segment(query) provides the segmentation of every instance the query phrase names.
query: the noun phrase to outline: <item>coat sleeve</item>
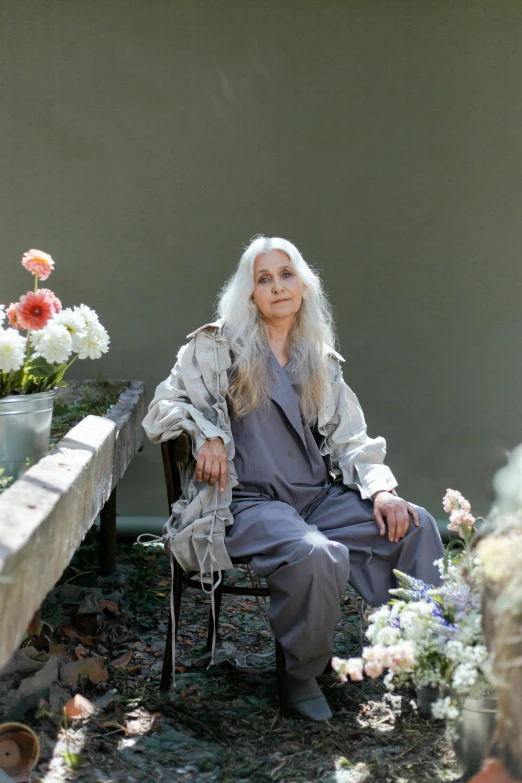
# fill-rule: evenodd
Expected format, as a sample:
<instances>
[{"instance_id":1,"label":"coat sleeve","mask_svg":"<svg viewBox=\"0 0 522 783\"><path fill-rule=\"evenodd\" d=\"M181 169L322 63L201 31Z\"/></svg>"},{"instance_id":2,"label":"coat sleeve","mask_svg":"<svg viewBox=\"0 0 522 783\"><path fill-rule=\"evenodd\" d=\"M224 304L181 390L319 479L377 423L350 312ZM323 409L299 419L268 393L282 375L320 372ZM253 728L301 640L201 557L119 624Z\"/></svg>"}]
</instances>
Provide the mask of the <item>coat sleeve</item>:
<instances>
[{"instance_id":1,"label":"coat sleeve","mask_svg":"<svg viewBox=\"0 0 522 783\"><path fill-rule=\"evenodd\" d=\"M333 386L335 408L333 414L326 425L327 439L327 446L331 456L333 467L338 467L342 472L344 485L360 490L361 498L371 498L376 491L386 489L391 490L397 486L397 482L390 469L383 464L386 453L386 441L381 436L373 439L368 436L363 412L356 396L344 381L341 368L337 361L333 360L335 364L335 374Z\"/></svg>"},{"instance_id":2,"label":"coat sleeve","mask_svg":"<svg viewBox=\"0 0 522 783\"><path fill-rule=\"evenodd\" d=\"M158 385L154 397L149 406L148 412L142 423L148 437L154 443L159 443L178 437L182 432L186 432L191 437L193 453L195 459L200 448L206 439L220 437L226 446L230 440L230 436L225 432L206 418L192 403L184 384L180 367L181 351L178 359L168 378Z\"/></svg>"}]
</instances>

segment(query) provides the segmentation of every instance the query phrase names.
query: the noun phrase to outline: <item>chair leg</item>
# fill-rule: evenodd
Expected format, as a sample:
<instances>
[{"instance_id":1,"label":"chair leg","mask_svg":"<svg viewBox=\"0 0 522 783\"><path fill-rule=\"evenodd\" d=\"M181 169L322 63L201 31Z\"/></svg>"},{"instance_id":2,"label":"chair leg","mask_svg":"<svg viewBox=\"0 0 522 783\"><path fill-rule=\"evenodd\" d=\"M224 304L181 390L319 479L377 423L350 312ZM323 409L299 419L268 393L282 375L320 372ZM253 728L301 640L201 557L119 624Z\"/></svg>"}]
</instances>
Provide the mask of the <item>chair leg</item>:
<instances>
[{"instance_id":1,"label":"chair leg","mask_svg":"<svg viewBox=\"0 0 522 783\"><path fill-rule=\"evenodd\" d=\"M288 688L285 657L283 647L277 639L275 641L276 663L276 676L279 705L281 715L285 715L289 713Z\"/></svg>"},{"instance_id":2,"label":"chair leg","mask_svg":"<svg viewBox=\"0 0 522 783\"><path fill-rule=\"evenodd\" d=\"M215 617L212 616L212 605L209 614L209 621L207 639L205 651L209 653L212 649L214 635L217 635L222 596L222 582L214 591L214 597ZM215 571L213 574L213 582L216 583L219 577Z\"/></svg>"},{"instance_id":3,"label":"chair leg","mask_svg":"<svg viewBox=\"0 0 522 783\"><path fill-rule=\"evenodd\" d=\"M169 606L169 614L167 635L161 676L160 687L160 691L167 691L169 690L172 677L172 667L173 663L172 654L172 644L171 640L172 632L172 616Z\"/></svg>"},{"instance_id":4,"label":"chair leg","mask_svg":"<svg viewBox=\"0 0 522 783\"><path fill-rule=\"evenodd\" d=\"M172 644L172 615L169 601L169 616L166 643L160 685L160 690L164 691L168 691L172 680L173 659ZM173 592L173 596L175 623L175 637L177 637L177 633L179 626L181 603L182 581L182 567L175 561L171 588Z\"/></svg>"}]
</instances>

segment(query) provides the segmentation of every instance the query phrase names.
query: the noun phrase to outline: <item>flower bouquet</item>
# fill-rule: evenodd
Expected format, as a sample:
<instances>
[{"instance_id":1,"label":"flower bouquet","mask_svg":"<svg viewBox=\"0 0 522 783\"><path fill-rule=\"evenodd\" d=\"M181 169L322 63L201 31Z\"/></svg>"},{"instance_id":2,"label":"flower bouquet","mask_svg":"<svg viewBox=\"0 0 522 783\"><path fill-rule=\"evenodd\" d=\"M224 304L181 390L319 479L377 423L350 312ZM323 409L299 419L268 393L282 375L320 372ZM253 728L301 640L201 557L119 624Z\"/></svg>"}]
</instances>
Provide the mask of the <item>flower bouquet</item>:
<instances>
[{"instance_id":1,"label":"flower bouquet","mask_svg":"<svg viewBox=\"0 0 522 783\"><path fill-rule=\"evenodd\" d=\"M375 678L385 674L383 682L390 691L401 685L412 684L419 690L427 686L437 689L439 698L431 705L434 718L447 719L447 737L455 737L461 702L467 697L481 696L490 686L490 669L488 653L482 635L480 596L481 572L480 560L472 555L470 544L477 520L472 516L469 502L454 490L448 490L443 502L445 511L450 514L449 530L458 532L460 538L449 541L444 558L437 562L442 583L435 587L395 570L400 587L390 591L394 598L371 614L366 635L371 645L363 648L361 657L346 659L333 658L332 665L342 680L363 680L364 674Z\"/></svg>"},{"instance_id":2,"label":"flower bouquet","mask_svg":"<svg viewBox=\"0 0 522 783\"><path fill-rule=\"evenodd\" d=\"M109 350L109 337L94 311L85 305L63 309L60 301L52 291L38 286L39 282L47 279L55 266L51 256L39 250L30 250L22 257L22 264L35 278L33 291L29 291L6 309L4 305L0 305L0 398L12 395L25 395L50 391L60 384L66 371L76 359L96 359Z\"/></svg>"}]
</instances>

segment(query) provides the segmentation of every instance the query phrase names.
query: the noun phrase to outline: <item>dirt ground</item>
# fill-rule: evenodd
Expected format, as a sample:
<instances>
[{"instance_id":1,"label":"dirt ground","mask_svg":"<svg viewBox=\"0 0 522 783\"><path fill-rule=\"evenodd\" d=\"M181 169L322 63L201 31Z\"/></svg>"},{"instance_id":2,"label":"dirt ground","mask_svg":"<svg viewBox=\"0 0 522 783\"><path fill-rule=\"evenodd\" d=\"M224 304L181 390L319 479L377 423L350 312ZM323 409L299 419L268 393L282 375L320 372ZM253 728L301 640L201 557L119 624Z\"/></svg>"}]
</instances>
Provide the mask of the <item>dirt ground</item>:
<instances>
[{"instance_id":1,"label":"dirt ground","mask_svg":"<svg viewBox=\"0 0 522 783\"><path fill-rule=\"evenodd\" d=\"M462 781L452 749L443 739L443 724L424 720L416 710L413 692L390 696L378 681L342 685L333 673L323 675L321 683L334 713L332 721L318 724L296 717L280 716L275 687L273 641L266 619L266 607L254 599L225 596L221 614L216 666L209 667L204 654L210 600L196 590L184 591L176 661L176 687L167 694L160 693L159 684L167 628L170 575L169 559L161 549L124 544L118 546L118 573L102 580L98 573L96 540L92 533L43 605L42 618L51 626L30 641L58 659L59 672L65 677L65 665L83 660L87 671L95 655L96 685L85 676L73 684L58 680L37 703L14 704L13 694L18 682L9 681L11 706L0 707L0 718L21 720L36 730L43 751L31 781L94 783L142 783L215 781L221 783L261 783L319 781L330 783ZM335 642L337 655L357 654L360 648L359 604L355 593L347 591ZM97 709L84 719L69 722L60 711L65 701L76 693L82 693ZM238 580L249 576L238 569L231 576Z\"/></svg>"}]
</instances>

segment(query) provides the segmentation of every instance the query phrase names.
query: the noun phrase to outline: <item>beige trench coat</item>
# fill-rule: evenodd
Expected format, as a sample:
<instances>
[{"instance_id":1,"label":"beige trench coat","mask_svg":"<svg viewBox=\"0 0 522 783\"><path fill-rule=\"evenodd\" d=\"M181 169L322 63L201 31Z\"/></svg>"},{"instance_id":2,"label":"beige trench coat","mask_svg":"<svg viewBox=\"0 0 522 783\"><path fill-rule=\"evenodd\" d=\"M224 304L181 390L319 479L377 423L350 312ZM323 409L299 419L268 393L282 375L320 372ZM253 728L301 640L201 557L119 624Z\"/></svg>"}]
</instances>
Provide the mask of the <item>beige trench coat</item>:
<instances>
[{"instance_id":1,"label":"beige trench coat","mask_svg":"<svg viewBox=\"0 0 522 783\"><path fill-rule=\"evenodd\" d=\"M227 371L231 363L229 345L222 331L223 323L219 321L202 327L188 336L189 341L179 352L176 364L168 378L158 386L143 423L147 435L154 444L178 437L184 430L191 438L194 459L182 467L182 496L172 507L172 514L164 528L164 540L179 563L185 569L206 572L218 571L232 567L225 545L225 529L234 522L229 509L232 498L232 489L238 482L233 462L234 448L226 399L228 384ZM323 455L330 455L333 472L349 487L359 490L363 498L369 498L378 490L395 488L397 483L390 469L383 464L386 451L386 441L380 437L374 439L368 438L363 412L355 395L344 382L341 367L342 357L331 348L325 347L329 377L327 396L318 416L318 430L321 436L320 448ZM195 462L199 450L206 438L222 437L228 459L229 477L225 493L219 493L219 485L197 484L195 480Z\"/></svg>"}]
</instances>

